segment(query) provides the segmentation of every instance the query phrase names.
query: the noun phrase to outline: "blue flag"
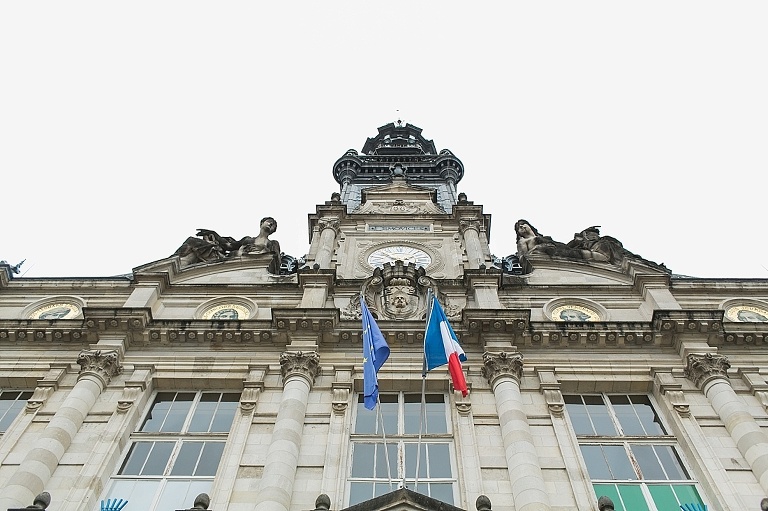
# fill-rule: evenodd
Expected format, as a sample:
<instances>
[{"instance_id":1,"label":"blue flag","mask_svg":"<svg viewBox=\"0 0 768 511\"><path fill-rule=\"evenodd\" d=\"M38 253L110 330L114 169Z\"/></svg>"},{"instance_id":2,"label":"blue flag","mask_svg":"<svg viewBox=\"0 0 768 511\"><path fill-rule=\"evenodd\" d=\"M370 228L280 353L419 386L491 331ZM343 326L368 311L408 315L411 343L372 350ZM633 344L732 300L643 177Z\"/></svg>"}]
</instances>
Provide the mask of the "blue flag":
<instances>
[{"instance_id":1,"label":"blue flag","mask_svg":"<svg viewBox=\"0 0 768 511\"><path fill-rule=\"evenodd\" d=\"M389 356L390 349L373 317L368 309L364 299L361 295L362 323L363 353L364 387L364 407L370 410L374 409L378 400L378 386L377 373Z\"/></svg>"}]
</instances>

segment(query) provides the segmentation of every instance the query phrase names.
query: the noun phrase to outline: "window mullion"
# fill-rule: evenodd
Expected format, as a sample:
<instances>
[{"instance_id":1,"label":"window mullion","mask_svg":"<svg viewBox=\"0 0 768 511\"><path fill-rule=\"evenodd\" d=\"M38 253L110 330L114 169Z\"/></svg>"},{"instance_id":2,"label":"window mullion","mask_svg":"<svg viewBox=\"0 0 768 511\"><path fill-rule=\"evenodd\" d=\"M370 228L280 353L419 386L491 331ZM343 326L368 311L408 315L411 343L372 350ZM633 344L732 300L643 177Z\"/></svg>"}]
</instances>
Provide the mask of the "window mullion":
<instances>
[{"instance_id":1,"label":"window mullion","mask_svg":"<svg viewBox=\"0 0 768 511\"><path fill-rule=\"evenodd\" d=\"M603 394L602 396L604 401L606 405L609 416L615 427L617 432L617 436L624 436L624 432L620 422L608 395Z\"/></svg>"}]
</instances>

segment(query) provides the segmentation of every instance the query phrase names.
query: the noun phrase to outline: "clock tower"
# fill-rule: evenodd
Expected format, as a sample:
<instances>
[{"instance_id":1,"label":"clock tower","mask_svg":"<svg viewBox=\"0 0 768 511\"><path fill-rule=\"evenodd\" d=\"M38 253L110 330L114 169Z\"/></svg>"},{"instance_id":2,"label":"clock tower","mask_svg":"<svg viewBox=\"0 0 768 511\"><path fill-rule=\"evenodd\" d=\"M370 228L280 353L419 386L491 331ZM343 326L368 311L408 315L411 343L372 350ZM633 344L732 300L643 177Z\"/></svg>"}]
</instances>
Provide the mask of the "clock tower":
<instances>
[{"instance_id":1,"label":"clock tower","mask_svg":"<svg viewBox=\"0 0 768 511\"><path fill-rule=\"evenodd\" d=\"M394 295L398 289L410 295L409 304L424 302L422 295L429 289L442 288L439 297L446 307L480 306L470 303L479 299L488 307L500 308L496 291L500 275L492 275L492 296L481 297L461 286L460 295L450 300L445 282L461 282L470 273L485 273L493 264L489 249L490 217L456 190L464 172L463 163L447 149L437 151L433 142L424 138L419 127L399 122L379 127L377 136L366 140L361 153L351 148L334 164L333 175L340 186L340 193L334 193L330 201L317 207L315 214L310 215L310 248L305 269L299 276L308 279L312 269L318 275L330 269L336 280L346 282L359 281L372 310L392 319L416 319L424 312L423 307L394 307L387 300L396 301ZM304 305L320 306L319 300L332 300L344 311L336 296L328 292L319 294Z\"/></svg>"}]
</instances>

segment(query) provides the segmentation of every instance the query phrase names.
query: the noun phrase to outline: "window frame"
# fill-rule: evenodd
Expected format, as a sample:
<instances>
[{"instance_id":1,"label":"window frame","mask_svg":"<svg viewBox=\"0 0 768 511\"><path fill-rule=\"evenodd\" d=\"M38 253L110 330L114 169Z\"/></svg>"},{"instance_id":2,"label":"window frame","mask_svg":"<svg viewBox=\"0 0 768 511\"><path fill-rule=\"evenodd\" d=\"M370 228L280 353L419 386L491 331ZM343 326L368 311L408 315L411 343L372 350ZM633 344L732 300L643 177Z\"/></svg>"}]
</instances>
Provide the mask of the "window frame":
<instances>
[{"instance_id":1,"label":"window frame","mask_svg":"<svg viewBox=\"0 0 768 511\"><path fill-rule=\"evenodd\" d=\"M450 397L446 393L432 392L425 394L426 399L434 399L439 396L442 401L438 401L443 407L442 413L426 411L428 424L431 417L441 418L443 422L438 425L445 427L437 432L421 434L421 456L419 460L418 488L415 488L415 462L411 464L406 456L406 452L414 453L419 442L419 431L407 432L406 418L413 416L406 411L408 404L417 405L420 413L421 407L420 393L402 391L380 393L380 402L373 411L364 409L362 394L358 394L350 428L350 448L348 456L348 466L345 483L345 505L349 506L360 503L352 500L355 485L372 484L370 495L361 502L402 487L403 475L413 471L413 476L405 478L407 487L428 495L436 493L450 485L450 492L446 492L441 495L450 495L451 501L447 501L443 496L432 496L453 505L458 501L458 469L453 428L451 417ZM391 412L391 397L396 396L397 432L385 431L386 446L390 459L396 466L390 466L392 481L391 490L386 474L377 474L377 471L383 471L377 460L382 453L384 439L380 430L379 409L383 403L382 416ZM374 445L375 465L371 464L371 474L366 475L355 474L355 453L357 445ZM447 453L442 453L442 459L447 454L449 462L449 475L431 475L427 459L432 446L447 446ZM361 413L375 414L375 431L356 432ZM417 397L419 401L406 401L410 398Z\"/></svg>"},{"instance_id":2,"label":"window frame","mask_svg":"<svg viewBox=\"0 0 768 511\"><path fill-rule=\"evenodd\" d=\"M9 429L16 420L24 411L29 399L31 399L34 392L29 390L11 389L0 389L0 403L10 403L6 409L0 408L0 438ZM2 395L9 395L11 394L17 395L12 399L2 399ZM8 415L14 410L16 411L12 418ZM5 421L5 427L1 426Z\"/></svg>"},{"instance_id":3,"label":"window frame","mask_svg":"<svg viewBox=\"0 0 768 511\"><path fill-rule=\"evenodd\" d=\"M146 509L160 509L168 506L166 500L174 495L171 486L186 483L185 501L171 504L177 508L187 506L186 500L194 499L200 492L210 492L223 459L229 433L237 415L241 393L236 391L224 390L186 391L174 390L164 391L160 390L154 393L120 458L120 462L115 472L111 477L104 493L105 498L127 498L123 495L111 494L117 487L132 487L132 494L137 491L136 487L144 483L151 495L146 504ZM158 399L165 394L174 396L172 403L183 401L189 403L182 425L175 431L143 431L151 419L154 408L159 403ZM193 444L203 444L198 453L195 466L196 472L205 467L203 458L207 444L221 444L216 465L212 473L187 475L173 473L183 450ZM201 410L200 403L209 401L203 401L203 395L219 394L216 408L212 413L207 432L189 431L197 413ZM162 443L170 444L170 452L164 455L165 463L160 473L143 473L156 447ZM232 417L226 431L210 431L222 401L234 404L220 411ZM149 452L143 460L136 458L141 468L137 473L123 473L129 465L138 445L149 445ZM168 421L169 410L164 410L165 415L158 430ZM192 400L179 400L178 396L191 393Z\"/></svg>"},{"instance_id":4,"label":"window frame","mask_svg":"<svg viewBox=\"0 0 768 511\"><path fill-rule=\"evenodd\" d=\"M697 480L692 477L692 472L681 452L676 437L670 433L661 416L658 412L659 408L652 395L635 393L576 393L563 395L569 424L578 446L581 462L590 479L591 486L597 497L596 486L613 487L614 494L610 495L618 509L626 509L618 487L637 486L649 510L657 510L652 488L668 487L682 490L691 486L699 499L703 501L703 495ZM634 477L622 478L616 476L612 478L594 477L592 469L596 466L588 461L583 448L591 446L621 446L626 456L627 465L633 472ZM625 396L635 412L635 416L644 433L632 434L625 434L626 423L621 422L622 415L617 412L618 406L611 399ZM666 479L644 477L643 468L637 447L651 446L659 467L664 473ZM581 433L577 432L573 403L568 402L573 398L579 398L581 405L587 409L585 415L591 425L593 434ZM668 447L673 459L686 478L669 477L669 469L660 458L656 447ZM653 414L654 422L662 432L648 433L638 412L636 406L641 404L649 406ZM590 414L587 408L586 397L591 398L599 397L605 410L605 415ZM614 429L614 434L602 434L599 430L594 419L599 416L609 419ZM606 466L610 471L611 466L604 452L601 448ZM643 398L644 402L633 402L633 398Z\"/></svg>"}]
</instances>

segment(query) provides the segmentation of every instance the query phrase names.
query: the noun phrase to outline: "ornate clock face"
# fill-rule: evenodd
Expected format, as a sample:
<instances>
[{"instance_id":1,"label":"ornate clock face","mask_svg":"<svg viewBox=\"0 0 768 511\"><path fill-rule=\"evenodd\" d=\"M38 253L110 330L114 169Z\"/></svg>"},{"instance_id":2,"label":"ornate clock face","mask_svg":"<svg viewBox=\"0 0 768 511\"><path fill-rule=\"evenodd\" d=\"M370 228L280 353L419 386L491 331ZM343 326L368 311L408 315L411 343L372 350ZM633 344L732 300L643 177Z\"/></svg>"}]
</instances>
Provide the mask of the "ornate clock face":
<instances>
[{"instance_id":1,"label":"ornate clock face","mask_svg":"<svg viewBox=\"0 0 768 511\"><path fill-rule=\"evenodd\" d=\"M408 246L397 245L380 248L371 253L368 258L368 264L375 267L380 267L386 264L394 263L401 260L404 264L427 267L432 262L431 257L425 252L419 249Z\"/></svg>"}]
</instances>

